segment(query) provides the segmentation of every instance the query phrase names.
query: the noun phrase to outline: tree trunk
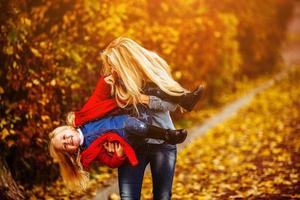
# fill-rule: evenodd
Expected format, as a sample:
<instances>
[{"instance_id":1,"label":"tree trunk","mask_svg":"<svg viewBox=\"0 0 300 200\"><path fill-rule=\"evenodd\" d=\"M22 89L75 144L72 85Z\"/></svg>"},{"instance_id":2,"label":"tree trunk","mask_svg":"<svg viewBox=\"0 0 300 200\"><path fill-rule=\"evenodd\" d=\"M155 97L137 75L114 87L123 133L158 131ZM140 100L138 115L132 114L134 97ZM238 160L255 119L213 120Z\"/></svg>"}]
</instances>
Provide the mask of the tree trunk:
<instances>
[{"instance_id":1,"label":"tree trunk","mask_svg":"<svg viewBox=\"0 0 300 200\"><path fill-rule=\"evenodd\" d=\"M0 152L0 199L3 200L20 200L24 199L24 196L16 183L13 178L6 162Z\"/></svg>"}]
</instances>

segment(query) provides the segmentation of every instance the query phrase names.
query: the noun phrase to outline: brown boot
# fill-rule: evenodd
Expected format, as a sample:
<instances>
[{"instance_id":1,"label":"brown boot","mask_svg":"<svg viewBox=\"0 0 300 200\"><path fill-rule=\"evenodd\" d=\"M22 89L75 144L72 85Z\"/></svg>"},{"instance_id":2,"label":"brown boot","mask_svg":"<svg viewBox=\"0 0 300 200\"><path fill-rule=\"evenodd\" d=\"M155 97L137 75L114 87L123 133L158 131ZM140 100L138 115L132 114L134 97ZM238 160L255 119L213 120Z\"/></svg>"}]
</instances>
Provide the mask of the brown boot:
<instances>
[{"instance_id":1,"label":"brown boot","mask_svg":"<svg viewBox=\"0 0 300 200\"><path fill-rule=\"evenodd\" d=\"M190 93L187 93L181 96L181 102L178 103L180 106L189 111L191 111L197 103L198 101L204 97L205 88L204 85L199 85L194 91Z\"/></svg>"},{"instance_id":2,"label":"brown boot","mask_svg":"<svg viewBox=\"0 0 300 200\"><path fill-rule=\"evenodd\" d=\"M176 144L184 142L187 136L187 130L183 129L176 130L166 129L150 125L148 125L148 132L146 136L147 137L152 138L165 140L166 142L167 143L172 144Z\"/></svg>"},{"instance_id":3,"label":"brown boot","mask_svg":"<svg viewBox=\"0 0 300 200\"><path fill-rule=\"evenodd\" d=\"M158 88L149 88L147 92L147 95L153 95L158 97L162 99L163 100L178 104L179 105L185 109L189 111L191 111L197 103L198 101L204 97L205 90L205 86L204 85L200 85L193 91L189 93L186 93L182 95L178 96L173 96L168 94L164 92Z\"/></svg>"}]
</instances>

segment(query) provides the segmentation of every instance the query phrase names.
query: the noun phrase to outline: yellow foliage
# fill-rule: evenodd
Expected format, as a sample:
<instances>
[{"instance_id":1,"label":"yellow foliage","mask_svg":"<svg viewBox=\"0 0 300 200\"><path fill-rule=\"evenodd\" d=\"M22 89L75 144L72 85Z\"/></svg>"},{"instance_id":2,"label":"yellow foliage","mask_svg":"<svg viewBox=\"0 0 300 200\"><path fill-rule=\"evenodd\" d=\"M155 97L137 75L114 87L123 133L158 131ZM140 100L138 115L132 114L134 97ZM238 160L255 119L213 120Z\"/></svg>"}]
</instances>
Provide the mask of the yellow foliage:
<instances>
[{"instance_id":1,"label":"yellow foliage","mask_svg":"<svg viewBox=\"0 0 300 200\"><path fill-rule=\"evenodd\" d=\"M3 140L9 135L10 135L9 131L5 128L1 131L1 139Z\"/></svg>"},{"instance_id":2,"label":"yellow foliage","mask_svg":"<svg viewBox=\"0 0 300 200\"><path fill-rule=\"evenodd\" d=\"M0 85L0 94L3 94L4 92L3 86L2 88Z\"/></svg>"},{"instance_id":3,"label":"yellow foliage","mask_svg":"<svg viewBox=\"0 0 300 200\"><path fill-rule=\"evenodd\" d=\"M35 48L31 47L30 49L33 54L37 57L41 57L41 55L39 51Z\"/></svg>"}]
</instances>

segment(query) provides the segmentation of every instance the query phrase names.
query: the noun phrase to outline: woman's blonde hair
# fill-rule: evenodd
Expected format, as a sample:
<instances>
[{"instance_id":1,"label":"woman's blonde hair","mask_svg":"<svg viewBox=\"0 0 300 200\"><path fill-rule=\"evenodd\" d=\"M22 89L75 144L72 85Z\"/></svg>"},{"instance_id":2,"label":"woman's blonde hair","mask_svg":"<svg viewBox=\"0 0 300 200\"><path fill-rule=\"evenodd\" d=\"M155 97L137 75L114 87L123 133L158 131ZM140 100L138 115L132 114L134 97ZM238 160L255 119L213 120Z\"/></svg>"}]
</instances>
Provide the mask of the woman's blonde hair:
<instances>
[{"instance_id":1,"label":"woman's blonde hair","mask_svg":"<svg viewBox=\"0 0 300 200\"><path fill-rule=\"evenodd\" d=\"M69 126L60 126L53 130L49 135L50 140L49 147L50 154L54 161L58 163L60 171L62 178L68 189L73 190L78 190L82 191L86 189L89 178L89 173L83 170L83 169L82 165L80 161L80 157L79 148L77 153L73 155L65 151L57 149L54 145L53 142L53 138L60 133L68 129L74 129L73 127Z\"/></svg>"},{"instance_id":2,"label":"woman's blonde hair","mask_svg":"<svg viewBox=\"0 0 300 200\"><path fill-rule=\"evenodd\" d=\"M115 96L118 105L123 108L132 103L136 108L136 104L141 102L140 96L142 88L147 81L151 81L157 85L161 90L171 95L176 96L182 95L186 90L177 82L172 77L170 68L165 60L164 60L155 53L146 49L127 37L119 37L110 43L101 54L101 58L103 63L103 72L105 76L111 73L111 69L117 72L119 79L114 82L112 92Z\"/></svg>"}]
</instances>

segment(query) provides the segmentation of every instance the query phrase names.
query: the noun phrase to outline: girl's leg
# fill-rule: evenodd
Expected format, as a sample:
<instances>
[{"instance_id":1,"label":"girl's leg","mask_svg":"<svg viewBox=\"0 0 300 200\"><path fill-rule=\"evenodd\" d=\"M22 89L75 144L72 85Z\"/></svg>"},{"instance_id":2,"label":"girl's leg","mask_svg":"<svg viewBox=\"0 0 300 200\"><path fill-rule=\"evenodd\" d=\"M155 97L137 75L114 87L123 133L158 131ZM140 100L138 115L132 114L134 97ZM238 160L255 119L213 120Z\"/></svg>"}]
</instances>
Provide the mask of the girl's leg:
<instances>
[{"instance_id":1,"label":"girl's leg","mask_svg":"<svg viewBox=\"0 0 300 200\"><path fill-rule=\"evenodd\" d=\"M172 191L172 186L174 173L177 154L177 150L175 145L165 144L151 144L153 145L148 145L150 146L150 150L149 157L152 176L153 186L153 199L156 200L167 200L171 199Z\"/></svg>"},{"instance_id":2,"label":"girl's leg","mask_svg":"<svg viewBox=\"0 0 300 200\"><path fill-rule=\"evenodd\" d=\"M191 111L200 99L204 97L204 95L205 87L202 85L200 85L193 91L189 93L186 93L182 95L178 96L173 96L166 93L159 88L157 87L150 87L145 90L146 94L156 96L162 99L163 100L171 102L179 105L185 109L189 111Z\"/></svg>"},{"instance_id":3,"label":"girl's leg","mask_svg":"<svg viewBox=\"0 0 300 200\"><path fill-rule=\"evenodd\" d=\"M176 130L165 129L148 124L128 115L115 115L117 116L112 116L104 118L100 120L94 121L86 124L81 128L85 134L85 140L89 142L87 146L99 136L104 133L108 131L112 131L117 132L120 136L128 139L128 134L139 136L146 138L162 139L171 144L175 144L183 142L186 138L188 132L184 129Z\"/></svg>"},{"instance_id":4,"label":"girl's leg","mask_svg":"<svg viewBox=\"0 0 300 200\"><path fill-rule=\"evenodd\" d=\"M186 139L187 133L188 132L184 129L177 130L165 129L145 123L141 121L136 118L130 117L128 117L124 123L124 129L126 134L132 134L146 138L162 139L171 144L177 144L182 142Z\"/></svg>"},{"instance_id":5,"label":"girl's leg","mask_svg":"<svg viewBox=\"0 0 300 200\"><path fill-rule=\"evenodd\" d=\"M143 153L144 151L139 149L136 153L139 163L138 165L134 167L130 165L128 161L125 162L122 166L118 168L118 173L119 189L120 195L122 200L138 200L140 199L142 183L143 179L144 173L146 166L149 162L146 155Z\"/></svg>"}]
</instances>

